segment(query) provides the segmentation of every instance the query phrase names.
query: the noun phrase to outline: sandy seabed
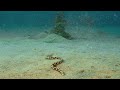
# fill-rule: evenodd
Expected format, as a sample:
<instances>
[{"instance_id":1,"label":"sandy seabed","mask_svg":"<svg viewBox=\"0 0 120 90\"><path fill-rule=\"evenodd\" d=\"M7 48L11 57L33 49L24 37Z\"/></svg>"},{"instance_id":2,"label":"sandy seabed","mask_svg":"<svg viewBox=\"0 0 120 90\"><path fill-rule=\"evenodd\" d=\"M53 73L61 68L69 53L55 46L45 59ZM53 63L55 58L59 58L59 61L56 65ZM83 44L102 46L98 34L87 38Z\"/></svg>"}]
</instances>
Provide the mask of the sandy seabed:
<instances>
[{"instance_id":1,"label":"sandy seabed","mask_svg":"<svg viewBox=\"0 0 120 90\"><path fill-rule=\"evenodd\" d=\"M107 79L111 78L114 79L119 78L120 80L120 38L118 37L108 35L103 32L97 32L99 33L92 32L84 34L84 33L80 31L81 30L74 32L76 31L71 30L70 32L73 36L77 37L73 40L67 40L58 36L59 37L52 35L48 35L45 37L38 35L38 37L33 37L32 35L32 38L27 37L3 38L0 39L0 78L3 79ZM64 61L63 63L58 66L61 70L65 72L65 75L63 76L58 72L52 69L51 70L51 65L58 60L48 60L46 59L47 55L49 55L53 54L53 56L61 57ZM40 37L39 39L37 38Z\"/></svg>"}]
</instances>

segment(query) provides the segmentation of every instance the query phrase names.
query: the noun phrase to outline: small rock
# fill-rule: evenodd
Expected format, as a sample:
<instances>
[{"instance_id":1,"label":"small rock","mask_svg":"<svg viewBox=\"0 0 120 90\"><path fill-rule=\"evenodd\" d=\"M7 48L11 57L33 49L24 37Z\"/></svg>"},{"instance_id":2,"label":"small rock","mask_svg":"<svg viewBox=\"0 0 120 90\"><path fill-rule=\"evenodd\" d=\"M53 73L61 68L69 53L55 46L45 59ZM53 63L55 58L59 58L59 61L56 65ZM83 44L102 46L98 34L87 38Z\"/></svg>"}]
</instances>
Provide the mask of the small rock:
<instances>
[{"instance_id":1,"label":"small rock","mask_svg":"<svg viewBox=\"0 0 120 90\"><path fill-rule=\"evenodd\" d=\"M85 72L85 70L80 70L80 74L81 73Z\"/></svg>"},{"instance_id":2,"label":"small rock","mask_svg":"<svg viewBox=\"0 0 120 90\"><path fill-rule=\"evenodd\" d=\"M95 69L95 67L93 66L90 67L93 69Z\"/></svg>"},{"instance_id":3,"label":"small rock","mask_svg":"<svg viewBox=\"0 0 120 90\"><path fill-rule=\"evenodd\" d=\"M105 76L105 78L111 78L111 76L107 76L109 75Z\"/></svg>"}]
</instances>

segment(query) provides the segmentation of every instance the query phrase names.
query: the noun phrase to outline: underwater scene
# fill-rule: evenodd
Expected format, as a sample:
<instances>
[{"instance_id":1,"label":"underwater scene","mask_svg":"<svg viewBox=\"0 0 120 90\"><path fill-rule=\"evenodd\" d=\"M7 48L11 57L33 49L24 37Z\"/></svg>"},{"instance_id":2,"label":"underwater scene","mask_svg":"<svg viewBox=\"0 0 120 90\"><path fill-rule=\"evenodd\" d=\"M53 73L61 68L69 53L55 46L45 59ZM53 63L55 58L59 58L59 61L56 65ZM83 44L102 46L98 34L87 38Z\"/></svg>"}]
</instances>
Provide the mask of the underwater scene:
<instances>
[{"instance_id":1,"label":"underwater scene","mask_svg":"<svg viewBox=\"0 0 120 90\"><path fill-rule=\"evenodd\" d=\"M120 79L120 11L0 11L0 79Z\"/></svg>"}]
</instances>

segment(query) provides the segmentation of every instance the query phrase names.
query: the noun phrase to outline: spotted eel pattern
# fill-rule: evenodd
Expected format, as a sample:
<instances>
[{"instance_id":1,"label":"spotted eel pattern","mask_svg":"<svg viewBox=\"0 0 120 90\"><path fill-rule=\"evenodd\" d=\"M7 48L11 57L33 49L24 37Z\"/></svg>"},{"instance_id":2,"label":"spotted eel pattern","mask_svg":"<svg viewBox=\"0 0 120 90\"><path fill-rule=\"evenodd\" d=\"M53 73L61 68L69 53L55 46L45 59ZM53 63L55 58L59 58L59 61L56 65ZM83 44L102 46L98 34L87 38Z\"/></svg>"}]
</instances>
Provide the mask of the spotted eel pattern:
<instances>
[{"instance_id":1,"label":"spotted eel pattern","mask_svg":"<svg viewBox=\"0 0 120 90\"><path fill-rule=\"evenodd\" d=\"M58 57L54 57L51 55L49 55L45 58L51 60L57 60L55 59L59 60L60 60L60 61L53 63L51 66L52 69L58 72L62 75L66 75L65 74L62 70L59 70L61 69L57 67L58 65L64 62L64 60L62 58Z\"/></svg>"}]
</instances>

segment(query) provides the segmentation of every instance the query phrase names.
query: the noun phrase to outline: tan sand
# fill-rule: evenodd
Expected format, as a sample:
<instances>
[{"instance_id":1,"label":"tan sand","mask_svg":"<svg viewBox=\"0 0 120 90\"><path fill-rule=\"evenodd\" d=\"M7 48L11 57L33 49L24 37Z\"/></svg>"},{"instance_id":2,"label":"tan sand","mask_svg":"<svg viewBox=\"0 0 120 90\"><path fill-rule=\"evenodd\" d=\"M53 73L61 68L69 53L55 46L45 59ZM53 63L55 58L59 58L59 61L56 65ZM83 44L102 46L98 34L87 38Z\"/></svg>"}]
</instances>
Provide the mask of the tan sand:
<instances>
[{"instance_id":1,"label":"tan sand","mask_svg":"<svg viewBox=\"0 0 120 90\"><path fill-rule=\"evenodd\" d=\"M79 37L80 33L78 33L72 32L77 36L76 38L78 39L72 40L68 40L62 39L64 38L57 37L57 39L52 39L52 43L48 41L46 42L46 38L34 39L28 39L24 37L19 37L12 39L1 39L0 42L0 78L9 79L7 78L14 79L64 79L101 79L116 78L120 78L120 38L115 38L107 36L104 35L104 34L98 37L96 34L93 35L94 32L90 33L83 37L84 38ZM58 67L65 72L65 75L63 76L59 73L56 71L51 69L51 65L58 60L49 60L45 59L47 55L51 55L49 54L53 54L53 56L57 56L62 58L64 59L64 63L60 64ZM47 37L53 38L50 36L55 36L53 35L49 36ZM56 41L59 38L59 42L56 42Z\"/></svg>"}]
</instances>

